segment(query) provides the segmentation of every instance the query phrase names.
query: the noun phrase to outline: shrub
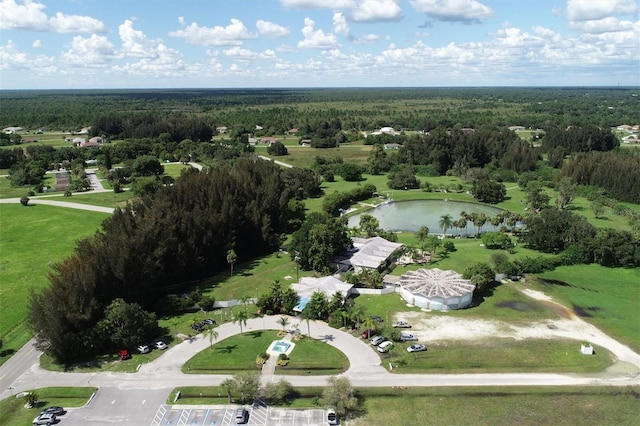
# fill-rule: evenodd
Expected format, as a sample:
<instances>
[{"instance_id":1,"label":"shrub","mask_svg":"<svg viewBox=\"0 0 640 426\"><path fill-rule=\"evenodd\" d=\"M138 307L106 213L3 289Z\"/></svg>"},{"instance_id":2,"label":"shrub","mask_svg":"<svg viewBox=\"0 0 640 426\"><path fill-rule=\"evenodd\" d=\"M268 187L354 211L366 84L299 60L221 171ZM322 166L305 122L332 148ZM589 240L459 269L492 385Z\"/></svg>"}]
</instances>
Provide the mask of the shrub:
<instances>
[{"instance_id":1,"label":"shrub","mask_svg":"<svg viewBox=\"0 0 640 426\"><path fill-rule=\"evenodd\" d=\"M20 202L23 206L27 206L30 200L29 197L25 196L24 196L20 198Z\"/></svg>"},{"instance_id":2,"label":"shrub","mask_svg":"<svg viewBox=\"0 0 640 426\"><path fill-rule=\"evenodd\" d=\"M289 359L289 357L285 354L283 353L278 356L277 365L280 366L284 366L288 365Z\"/></svg>"}]
</instances>

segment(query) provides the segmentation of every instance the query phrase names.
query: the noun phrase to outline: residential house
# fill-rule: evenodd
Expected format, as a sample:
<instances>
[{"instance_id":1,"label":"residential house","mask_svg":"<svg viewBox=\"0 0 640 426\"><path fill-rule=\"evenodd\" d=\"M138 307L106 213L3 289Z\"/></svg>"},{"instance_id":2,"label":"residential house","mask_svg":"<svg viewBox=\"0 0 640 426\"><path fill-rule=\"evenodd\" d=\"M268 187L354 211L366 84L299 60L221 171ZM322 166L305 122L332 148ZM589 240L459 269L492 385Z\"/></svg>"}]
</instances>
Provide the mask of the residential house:
<instances>
[{"instance_id":1,"label":"residential house","mask_svg":"<svg viewBox=\"0 0 640 426\"><path fill-rule=\"evenodd\" d=\"M298 129L296 128L291 128L293 129L289 129L287 132L288 135L296 135L298 133Z\"/></svg>"},{"instance_id":2,"label":"residential house","mask_svg":"<svg viewBox=\"0 0 640 426\"><path fill-rule=\"evenodd\" d=\"M347 297L350 293L353 285L344 282L332 276L326 276L321 278L307 277L302 277L298 283L291 285L292 289L298 294L299 300L298 306L294 307L294 311L298 312L302 312L304 308L315 292L323 292L330 301L338 291L342 294L343 299Z\"/></svg>"},{"instance_id":3,"label":"residential house","mask_svg":"<svg viewBox=\"0 0 640 426\"><path fill-rule=\"evenodd\" d=\"M352 238L353 245L353 249L350 256L344 258L338 262L341 269L347 269L353 268L356 273L360 273L364 270L383 270L393 259L397 250L404 246L403 244L392 242L378 236L371 238L360 238L356 237Z\"/></svg>"},{"instance_id":4,"label":"residential house","mask_svg":"<svg viewBox=\"0 0 640 426\"><path fill-rule=\"evenodd\" d=\"M265 144L270 145L279 141L280 140L274 137L265 137L260 139L260 142Z\"/></svg>"}]
</instances>

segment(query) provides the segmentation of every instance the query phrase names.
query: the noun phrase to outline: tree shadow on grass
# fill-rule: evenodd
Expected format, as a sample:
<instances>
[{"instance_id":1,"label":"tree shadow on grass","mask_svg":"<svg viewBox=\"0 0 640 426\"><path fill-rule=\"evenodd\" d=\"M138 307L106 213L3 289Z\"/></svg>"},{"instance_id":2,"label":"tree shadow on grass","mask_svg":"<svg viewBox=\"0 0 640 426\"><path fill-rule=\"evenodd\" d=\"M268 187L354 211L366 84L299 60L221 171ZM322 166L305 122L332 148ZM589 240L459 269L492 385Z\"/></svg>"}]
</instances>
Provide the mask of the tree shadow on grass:
<instances>
[{"instance_id":1,"label":"tree shadow on grass","mask_svg":"<svg viewBox=\"0 0 640 426\"><path fill-rule=\"evenodd\" d=\"M238 345L228 345L226 346L222 346L220 347L216 346L215 349L220 353L230 353L234 351L234 350L238 348Z\"/></svg>"},{"instance_id":2,"label":"tree shadow on grass","mask_svg":"<svg viewBox=\"0 0 640 426\"><path fill-rule=\"evenodd\" d=\"M251 331L246 333L246 335L252 338L258 338L262 336L263 335L263 331L259 330L254 330L256 331Z\"/></svg>"},{"instance_id":3,"label":"tree shadow on grass","mask_svg":"<svg viewBox=\"0 0 640 426\"><path fill-rule=\"evenodd\" d=\"M494 281L486 287L482 292L474 292L472 302L468 307L469 308L477 307L486 301L484 300L492 297L496 289L501 283Z\"/></svg>"}]
</instances>

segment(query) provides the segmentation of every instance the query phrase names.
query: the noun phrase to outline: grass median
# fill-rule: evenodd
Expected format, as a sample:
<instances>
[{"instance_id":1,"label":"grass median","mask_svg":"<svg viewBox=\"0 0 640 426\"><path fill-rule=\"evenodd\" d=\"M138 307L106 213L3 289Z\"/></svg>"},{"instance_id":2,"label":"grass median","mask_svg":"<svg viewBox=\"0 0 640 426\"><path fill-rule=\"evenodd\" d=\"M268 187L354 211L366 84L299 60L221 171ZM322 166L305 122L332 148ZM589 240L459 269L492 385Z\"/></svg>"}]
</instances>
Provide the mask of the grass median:
<instances>
[{"instance_id":1,"label":"grass median","mask_svg":"<svg viewBox=\"0 0 640 426\"><path fill-rule=\"evenodd\" d=\"M49 406L60 406L66 409L83 406L97 389L93 387L52 387L31 390L38 395L39 400L33 408L25 408L25 399L12 396L0 401L0 425L23 426L31 425L34 418L39 415L40 411Z\"/></svg>"}]
</instances>

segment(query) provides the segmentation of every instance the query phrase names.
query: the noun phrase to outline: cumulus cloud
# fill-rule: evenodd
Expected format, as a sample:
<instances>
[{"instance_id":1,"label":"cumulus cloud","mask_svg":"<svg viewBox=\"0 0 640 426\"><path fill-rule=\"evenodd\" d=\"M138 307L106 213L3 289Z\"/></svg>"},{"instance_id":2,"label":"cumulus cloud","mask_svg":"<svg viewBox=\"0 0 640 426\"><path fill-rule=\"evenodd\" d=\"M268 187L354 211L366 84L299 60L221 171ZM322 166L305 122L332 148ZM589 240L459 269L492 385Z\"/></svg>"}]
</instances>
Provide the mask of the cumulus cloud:
<instances>
[{"instance_id":1,"label":"cumulus cloud","mask_svg":"<svg viewBox=\"0 0 640 426\"><path fill-rule=\"evenodd\" d=\"M241 47L236 46L228 49L223 50L223 54L229 57L239 60L248 60L256 58L258 55L257 53L250 50L241 48Z\"/></svg>"},{"instance_id":2,"label":"cumulus cloud","mask_svg":"<svg viewBox=\"0 0 640 426\"><path fill-rule=\"evenodd\" d=\"M289 34L290 31L285 27L269 21L259 20L256 23L256 27L259 33L259 34L272 38L276 38L283 37Z\"/></svg>"},{"instance_id":3,"label":"cumulus cloud","mask_svg":"<svg viewBox=\"0 0 640 426\"><path fill-rule=\"evenodd\" d=\"M366 45L370 44L374 44L378 42L380 38L378 35L372 34L366 34L355 39L354 42L357 44Z\"/></svg>"},{"instance_id":4,"label":"cumulus cloud","mask_svg":"<svg viewBox=\"0 0 640 426\"><path fill-rule=\"evenodd\" d=\"M199 26L196 22L192 23L182 30L169 32L170 37L182 38L187 42L195 45L208 46L232 46L241 45L244 40L254 39L258 36L249 32L243 22L237 19L231 19L231 23L225 27L221 26L209 27Z\"/></svg>"},{"instance_id":5,"label":"cumulus cloud","mask_svg":"<svg viewBox=\"0 0 640 426\"><path fill-rule=\"evenodd\" d=\"M325 33L322 29L314 30L315 22L309 18L305 18L304 22L305 24L302 30L304 39L298 42L298 48L306 48L329 49L339 46L336 36L331 33Z\"/></svg>"},{"instance_id":6,"label":"cumulus cloud","mask_svg":"<svg viewBox=\"0 0 640 426\"><path fill-rule=\"evenodd\" d=\"M124 23L119 26L119 35L122 42L122 55L130 57L151 57L155 56L154 47L151 41L147 40L146 36L142 31L134 29L132 20L125 20Z\"/></svg>"},{"instance_id":7,"label":"cumulus cloud","mask_svg":"<svg viewBox=\"0 0 640 426\"><path fill-rule=\"evenodd\" d=\"M5 70L25 68L29 65L27 54L19 50L12 40L8 40L7 44L0 47L0 70Z\"/></svg>"},{"instance_id":8,"label":"cumulus cloud","mask_svg":"<svg viewBox=\"0 0 640 426\"><path fill-rule=\"evenodd\" d=\"M17 29L46 32L71 33L102 33L106 31L106 26L100 21L92 17L76 15L66 15L59 12L50 19L44 11L46 7L44 4L27 0L18 3L14 0L3 0L0 4L0 29Z\"/></svg>"},{"instance_id":9,"label":"cumulus cloud","mask_svg":"<svg viewBox=\"0 0 640 426\"><path fill-rule=\"evenodd\" d=\"M476 0L410 0L409 2L417 12L426 14L430 17L440 21L470 23L479 23L491 17L494 13L492 9Z\"/></svg>"},{"instance_id":10,"label":"cumulus cloud","mask_svg":"<svg viewBox=\"0 0 640 426\"><path fill-rule=\"evenodd\" d=\"M640 25L640 22L634 23L630 21L621 21L615 17L608 17L596 20L574 21L569 23L569 26L574 29L587 33L600 34L598 33L627 31L633 29L634 24L636 26Z\"/></svg>"},{"instance_id":11,"label":"cumulus cloud","mask_svg":"<svg viewBox=\"0 0 640 426\"><path fill-rule=\"evenodd\" d=\"M34 48L38 48L42 47L42 43L40 39L35 40L32 44L33 49Z\"/></svg>"},{"instance_id":12,"label":"cumulus cloud","mask_svg":"<svg viewBox=\"0 0 640 426\"><path fill-rule=\"evenodd\" d=\"M352 19L357 22L373 22L396 21L400 20L402 17L402 10L397 0L360 0L352 12Z\"/></svg>"},{"instance_id":13,"label":"cumulus cloud","mask_svg":"<svg viewBox=\"0 0 640 426\"><path fill-rule=\"evenodd\" d=\"M567 16L570 21L577 21L600 20L614 15L629 14L635 14L638 10L638 3L634 0L568 0L567 7Z\"/></svg>"},{"instance_id":14,"label":"cumulus cloud","mask_svg":"<svg viewBox=\"0 0 640 426\"><path fill-rule=\"evenodd\" d=\"M68 63L90 67L102 66L112 59L116 57L116 50L112 43L105 37L94 34L87 38L80 36L75 36L72 41L70 49L61 56Z\"/></svg>"},{"instance_id":15,"label":"cumulus cloud","mask_svg":"<svg viewBox=\"0 0 640 426\"><path fill-rule=\"evenodd\" d=\"M333 21L334 33L341 34L346 37L349 37L350 29L346 20L346 18L343 13L339 12L335 12L333 16Z\"/></svg>"}]
</instances>

